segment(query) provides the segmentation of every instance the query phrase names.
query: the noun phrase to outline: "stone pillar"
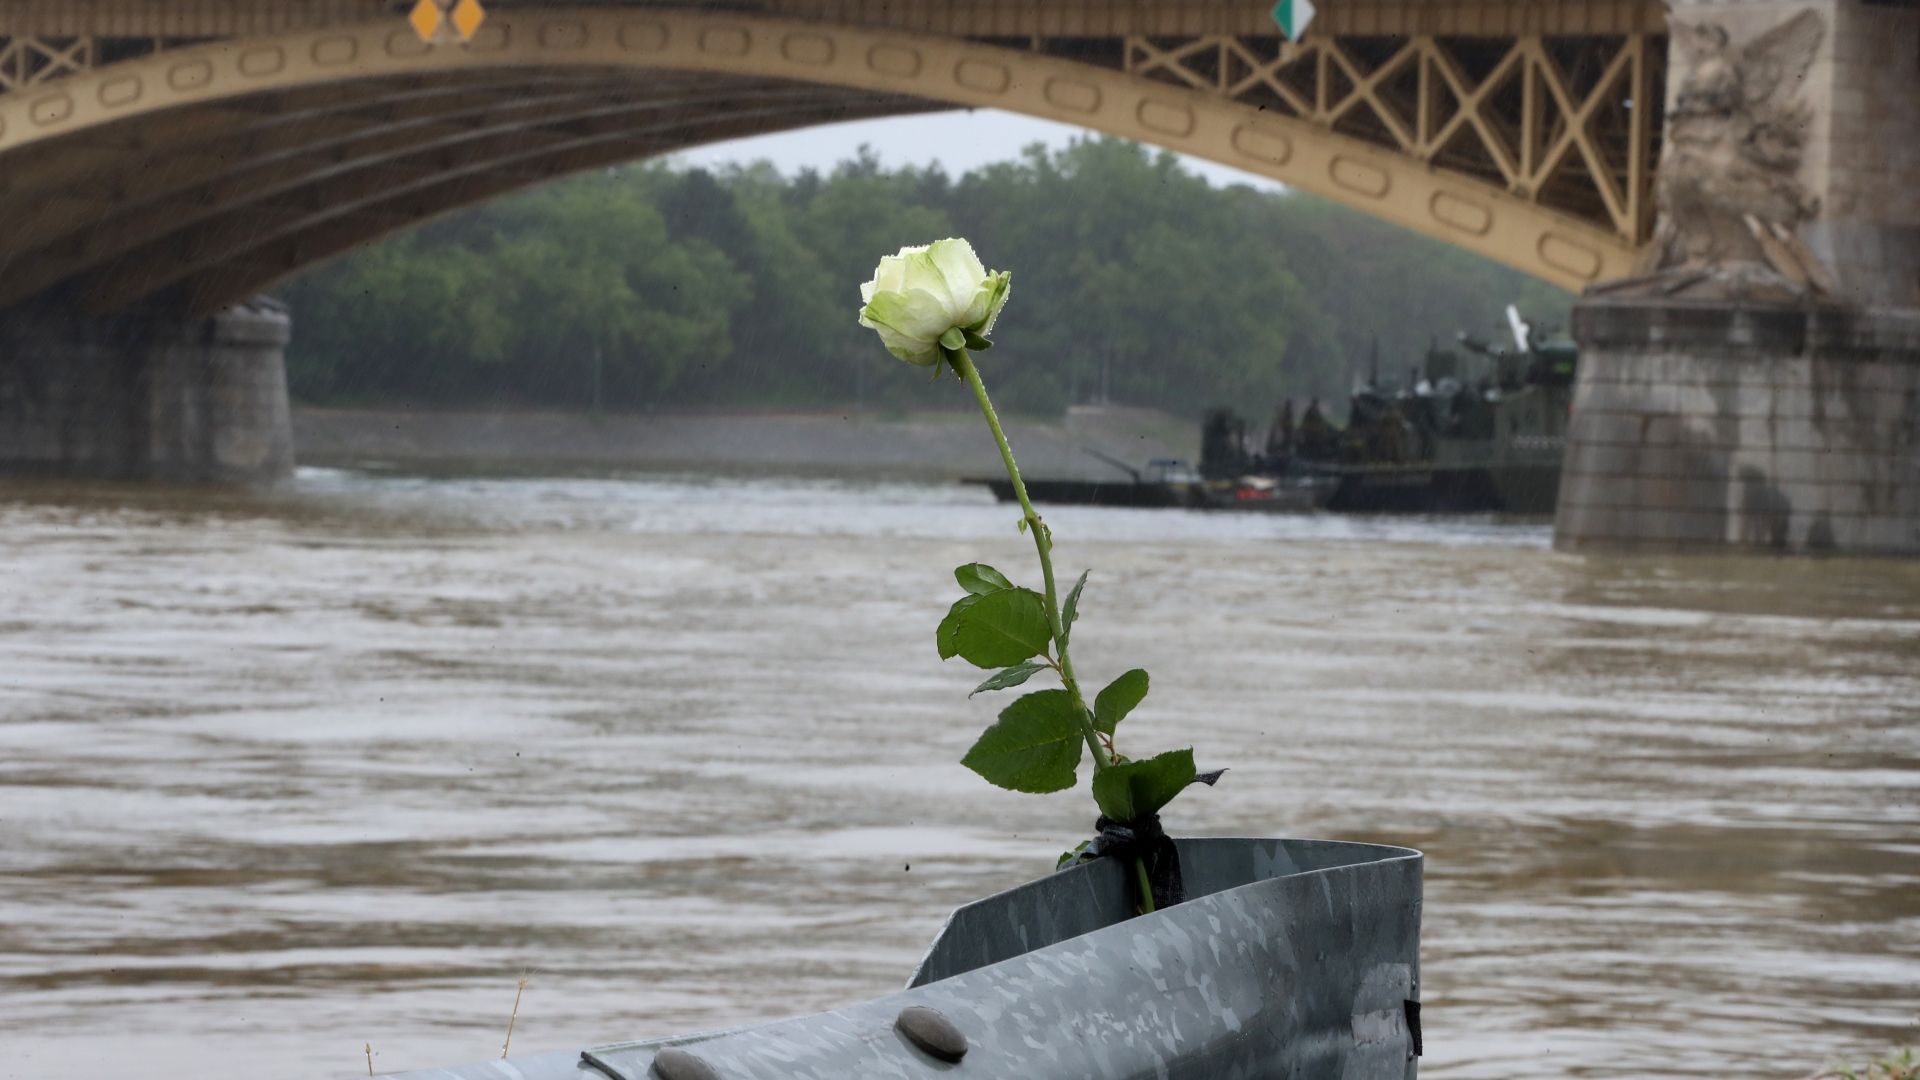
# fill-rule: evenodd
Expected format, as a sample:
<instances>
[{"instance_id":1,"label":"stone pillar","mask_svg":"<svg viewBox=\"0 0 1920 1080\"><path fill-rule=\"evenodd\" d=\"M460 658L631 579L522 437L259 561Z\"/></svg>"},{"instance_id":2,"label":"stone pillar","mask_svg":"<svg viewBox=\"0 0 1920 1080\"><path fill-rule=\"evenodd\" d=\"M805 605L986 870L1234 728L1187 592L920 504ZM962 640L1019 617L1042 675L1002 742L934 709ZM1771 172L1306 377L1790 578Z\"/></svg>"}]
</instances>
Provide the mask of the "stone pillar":
<instances>
[{"instance_id":1,"label":"stone pillar","mask_svg":"<svg viewBox=\"0 0 1920 1080\"><path fill-rule=\"evenodd\" d=\"M1779 552L1920 555L1920 311L1769 307L1710 302L1595 297L1575 306L1575 334L1582 348L1554 541L1561 550L1743 548Z\"/></svg>"},{"instance_id":2,"label":"stone pillar","mask_svg":"<svg viewBox=\"0 0 1920 1080\"><path fill-rule=\"evenodd\" d=\"M291 474L293 457L283 349L290 339L290 320L283 306L259 299L209 318L195 319L145 312L90 317L59 311L0 311L0 472L223 483L272 481Z\"/></svg>"},{"instance_id":3,"label":"stone pillar","mask_svg":"<svg viewBox=\"0 0 1920 1080\"><path fill-rule=\"evenodd\" d=\"M1832 269L1842 295L1857 303L1873 306L1920 307L1920 5L1838 0L1817 6L1830 14L1828 47L1808 74L1815 91L1805 172L1821 202L1820 212L1802 231L1811 249Z\"/></svg>"}]
</instances>

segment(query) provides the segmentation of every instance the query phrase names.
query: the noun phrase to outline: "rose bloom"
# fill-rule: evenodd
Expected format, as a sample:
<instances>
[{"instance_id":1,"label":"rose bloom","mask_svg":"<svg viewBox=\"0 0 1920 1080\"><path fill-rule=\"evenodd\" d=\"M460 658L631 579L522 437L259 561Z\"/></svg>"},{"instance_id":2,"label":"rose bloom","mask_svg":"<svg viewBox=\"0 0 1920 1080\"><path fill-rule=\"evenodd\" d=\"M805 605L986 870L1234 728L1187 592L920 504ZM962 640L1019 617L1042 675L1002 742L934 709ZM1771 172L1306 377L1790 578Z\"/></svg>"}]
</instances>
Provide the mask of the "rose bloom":
<instances>
[{"instance_id":1,"label":"rose bloom","mask_svg":"<svg viewBox=\"0 0 1920 1080\"><path fill-rule=\"evenodd\" d=\"M951 237L923 246L902 248L896 255L882 257L872 280L860 286L864 305L859 314L860 325L876 330L888 351L900 359L921 366L937 366L946 351L984 347L976 340L985 338L1010 294L1010 272L987 272L968 241Z\"/></svg>"}]
</instances>

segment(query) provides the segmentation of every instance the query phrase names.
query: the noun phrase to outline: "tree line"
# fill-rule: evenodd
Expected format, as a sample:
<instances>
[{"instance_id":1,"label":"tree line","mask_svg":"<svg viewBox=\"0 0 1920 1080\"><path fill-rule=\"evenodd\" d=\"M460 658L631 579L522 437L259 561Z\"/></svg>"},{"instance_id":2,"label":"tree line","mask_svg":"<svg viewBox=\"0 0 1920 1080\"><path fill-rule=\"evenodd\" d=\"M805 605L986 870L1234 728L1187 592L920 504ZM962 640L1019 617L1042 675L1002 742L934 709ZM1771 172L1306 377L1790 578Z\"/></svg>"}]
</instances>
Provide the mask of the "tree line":
<instances>
[{"instance_id":1,"label":"tree line","mask_svg":"<svg viewBox=\"0 0 1920 1080\"><path fill-rule=\"evenodd\" d=\"M1167 154L1114 138L1091 137L951 178L938 168L885 168L868 152L831 170L786 176L766 164L712 172L651 162L580 177L444 219L318 268L283 290L297 321L288 367L295 398L308 403L555 407L619 411L674 405L901 408L951 404L922 371L891 360L855 322L859 290L881 254L946 236L967 236L991 268L1013 270L1013 291L990 362L997 398L1014 411L1047 415L1089 401L1151 405L1189 413L1220 402L1255 410L1286 396L1341 400L1377 354L1384 375L1399 376L1434 340L1494 326L1509 301L1544 323L1565 325L1567 294L1467 253L1302 194L1214 187Z\"/></svg>"}]
</instances>

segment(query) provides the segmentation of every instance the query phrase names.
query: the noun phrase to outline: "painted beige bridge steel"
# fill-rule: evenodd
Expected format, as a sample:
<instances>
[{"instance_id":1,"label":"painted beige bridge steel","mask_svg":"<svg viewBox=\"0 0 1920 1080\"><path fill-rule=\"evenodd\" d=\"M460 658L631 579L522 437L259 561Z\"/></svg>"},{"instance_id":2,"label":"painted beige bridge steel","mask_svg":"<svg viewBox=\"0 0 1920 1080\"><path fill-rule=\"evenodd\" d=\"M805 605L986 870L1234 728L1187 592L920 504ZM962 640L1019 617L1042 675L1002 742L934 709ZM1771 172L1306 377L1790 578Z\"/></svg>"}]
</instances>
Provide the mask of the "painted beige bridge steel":
<instances>
[{"instance_id":1,"label":"painted beige bridge steel","mask_svg":"<svg viewBox=\"0 0 1920 1080\"><path fill-rule=\"evenodd\" d=\"M778 0L725 4L487 0L490 18L471 44L423 45L403 18L406 4L342 0L0 0L0 306L47 300L101 312L150 303L196 314L218 309L370 240L549 178L711 141L849 119L957 107L998 107L1195 154L1324 196L1571 288L1627 274L1650 231L1664 83L1664 15L1656 0L1537 3L1530 0L1330 0L1306 41L1284 43L1259 0Z\"/></svg>"}]
</instances>

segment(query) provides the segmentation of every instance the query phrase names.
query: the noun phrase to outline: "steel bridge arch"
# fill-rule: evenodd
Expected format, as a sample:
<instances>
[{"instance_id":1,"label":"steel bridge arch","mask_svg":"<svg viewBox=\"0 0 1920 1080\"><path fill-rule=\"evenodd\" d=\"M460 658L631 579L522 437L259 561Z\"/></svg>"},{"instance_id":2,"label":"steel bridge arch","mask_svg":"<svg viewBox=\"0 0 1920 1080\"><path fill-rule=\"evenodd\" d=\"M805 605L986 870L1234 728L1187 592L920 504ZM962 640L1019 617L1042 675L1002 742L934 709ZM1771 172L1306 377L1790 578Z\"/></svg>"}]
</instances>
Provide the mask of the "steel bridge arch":
<instances>
[{"instance_id":1,"label":"steel bridge arch","mask_svg":"<svg viewBox=\"0 0 1920 1080\"><path fill-rule=\"evenodd\" d=\"M1637 252L1629 239L1496 186L1301 120L1128 72L960 38L759 16L688 11L542 8L498 13L469 45L424 45L399 18L261 38L223 40L109 65L0 98L0 206L17 235L0 270L0 306L57 295L86 310L114 310L150 301L197 313L218 309L380 236L560 175L703 142L854 118L951 107L994 107L1121 136L1240 168L1344 204L1572 289L1629 273ZM509 94L520 120L478 115L481 91ZM126 163L167 162L144 171Z\"/></svg>"}]
</instances>

